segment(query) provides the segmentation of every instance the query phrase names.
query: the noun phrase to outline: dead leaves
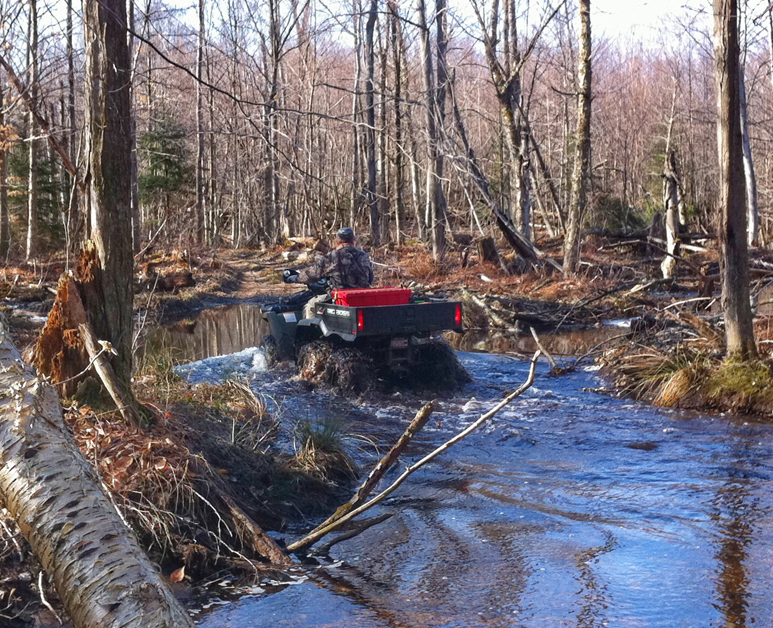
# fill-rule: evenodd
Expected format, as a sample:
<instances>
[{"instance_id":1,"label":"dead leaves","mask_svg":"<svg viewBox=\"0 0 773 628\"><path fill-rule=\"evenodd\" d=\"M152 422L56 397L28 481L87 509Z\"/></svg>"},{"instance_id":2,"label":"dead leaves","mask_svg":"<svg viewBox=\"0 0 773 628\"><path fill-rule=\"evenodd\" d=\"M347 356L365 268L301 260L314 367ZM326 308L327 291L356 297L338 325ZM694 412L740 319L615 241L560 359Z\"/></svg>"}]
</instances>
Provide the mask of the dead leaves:
<instances>
[{"instance_id":1,"label":"dead leaves","mask_svg":"<svg viewBox=\"0 0 773 628\"><path fill-rule=\"evenodd\" d=\"M150 431L130 427L116 417L97 417L87 406L69 410L66 418L73 430L76 443L89 460L96 461L99 472L108 488L122 493L139 492L152 496L153 502L163 505L169 501L167 494L171 487L190 481L196 475L189 471L194 455L177 439L172 430L180 431L179 426L170 426L168 421Z\"/></svg>"},{"instance_id":2,"label":"dead leaves","mask_svg":"<svg viewBox=\"0 0 773 628\"><path fill-rule=\"evenodd\" d=\"M172 573L170 576L170 581L177 583L182 582L185 576L185 565L174 571Z\"/></svg>"}]
</instances>

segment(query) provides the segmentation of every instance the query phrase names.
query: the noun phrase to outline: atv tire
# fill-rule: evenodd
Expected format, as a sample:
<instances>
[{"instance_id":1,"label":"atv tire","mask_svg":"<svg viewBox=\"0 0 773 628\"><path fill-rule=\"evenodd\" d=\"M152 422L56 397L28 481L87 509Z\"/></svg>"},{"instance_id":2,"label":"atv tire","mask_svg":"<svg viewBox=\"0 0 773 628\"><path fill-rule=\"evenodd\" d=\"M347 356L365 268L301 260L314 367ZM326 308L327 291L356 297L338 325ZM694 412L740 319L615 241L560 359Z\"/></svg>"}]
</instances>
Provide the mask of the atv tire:
<instances>
[{"instance_id":1,"label":"atv tire","mask_svg":"<svg viewBox=\"0 0 773 628\"><path fill-rule=\"evenodd\" d=\"M362 393L371 388L375 382L375 371L373 360L367 356L360 350L353 347L344 347L333 350L325 370L324 381L338 392L345 395Z\"/></svg>"},{"instance_id":2,"label":"atv tire","mask_svg":"<svg viewBox=\"0 0 773 628\"><path fill-rule=\"evenodd\" d=\"M259 346L263 351L266 363L266 367L269 368L273 367L278 361L278 349L276 340L272 335L267 335L263 337Z\"/></svg>"},{"instance_id":3,"label":"atv tire","mask_svg":"<svg viewBox=\"0 0 773 628\"><path fill-rule=\"evenodd\" d=\"M299 347L297 351L296 363L301 377L313 383L320 383L326 379L326 372L333 352L333 348L331 344L324 340L319 340L307 343Z\"/></svg>"},{"instance_id":4,"label":"atv tire","mask_svg":"<svg viewBox=\"0 0 773 628\"><path fill-rule=\"evenodd\" d=\"M452 390L458 388L472 380L471 376L459 361L454 350L446 341L434 340L429 343L418 348L417 361L412 370L415 382L428 388Z\"/></svg>"}]
</instances>

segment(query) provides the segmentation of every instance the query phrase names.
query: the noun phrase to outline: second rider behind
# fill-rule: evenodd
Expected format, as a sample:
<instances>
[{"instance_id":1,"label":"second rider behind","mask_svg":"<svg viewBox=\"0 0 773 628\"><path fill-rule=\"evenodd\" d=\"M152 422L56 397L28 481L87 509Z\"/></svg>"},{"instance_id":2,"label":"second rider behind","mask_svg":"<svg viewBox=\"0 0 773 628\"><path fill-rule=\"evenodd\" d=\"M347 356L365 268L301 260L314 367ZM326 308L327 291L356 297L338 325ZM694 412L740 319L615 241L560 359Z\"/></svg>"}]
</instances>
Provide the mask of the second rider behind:
<instances>
[{"instance_id":1,"label":"second rider behind","mask_svg":"<svg viewBox=\"0 0 773 628\"><path fill-rule=\"evenodd\" d=\"M302 283L309 284L326 278L331 288L336 289L348 289L367 288L371 286L374 280L374 276L371 263L368 254L363 250L355 246L355 235L352 229L347 226L338 230L337 234L338 244L335 249L323 256L317 256L313 265L285 278L288 283ZM329 298L326 294L311 299L304 307L304 318L313 318L316 304Z\"/></svg>"}]
</instances>

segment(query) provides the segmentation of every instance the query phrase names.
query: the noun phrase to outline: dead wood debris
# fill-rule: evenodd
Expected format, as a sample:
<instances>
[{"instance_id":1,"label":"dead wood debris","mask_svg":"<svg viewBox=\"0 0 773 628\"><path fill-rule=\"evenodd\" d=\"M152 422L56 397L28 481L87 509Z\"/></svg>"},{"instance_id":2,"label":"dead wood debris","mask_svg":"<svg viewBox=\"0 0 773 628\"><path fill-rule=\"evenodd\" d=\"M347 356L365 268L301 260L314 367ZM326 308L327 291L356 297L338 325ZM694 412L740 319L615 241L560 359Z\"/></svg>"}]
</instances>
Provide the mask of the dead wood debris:
<instances>
[{"instance_id":1,"label":"dead wood debris","mask_svg":"<svg viewBox=\"0 0 773 628\"><path fill-rule=\"evenodd\" d=\"M90 408L72 406L64 417L72 430L76 444L97 469L114 503L152 549L164 556L187 557L183 551L184 539L195 540L213 556L224 555L278 565L287 563L284 554L233 498L221 475L200 455L193 453L184 442L189 430L170 416L161 417L150 431L129 426L113 415L97 416ZM187 564L189 572L200 573L202 564Z\"/></svg>"}]
</instances>

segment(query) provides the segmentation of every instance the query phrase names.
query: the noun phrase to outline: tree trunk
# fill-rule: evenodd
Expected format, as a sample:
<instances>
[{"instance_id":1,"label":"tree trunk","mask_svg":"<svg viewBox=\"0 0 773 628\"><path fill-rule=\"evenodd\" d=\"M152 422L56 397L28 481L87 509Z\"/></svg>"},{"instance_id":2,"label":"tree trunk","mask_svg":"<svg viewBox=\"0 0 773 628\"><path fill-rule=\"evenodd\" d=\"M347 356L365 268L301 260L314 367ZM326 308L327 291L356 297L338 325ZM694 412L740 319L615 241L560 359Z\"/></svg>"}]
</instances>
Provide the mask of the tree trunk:
<instances>
[{"instance_id":1,"label":"tree trunk","mask_svg":"<svg viewBox=\"0 0 773 628\"><path fill-rule=\"evenodd\" d=\"M720 260L722 284L722 300L725 322L727 356L744 360L755 358L757 354L753 331L750 297L747 240L746 208L744 201L744 183L742 137L740 107L738 19L737 0L714 0L715 28L715 52L718 101L718 140L720 175Z\"/></svg>"},{"instance_id":2,"label":"tree trunk","mask_svg":"<svg viewBox=\"0 0 773 628\"><path fill-rule=\"evenodd\" d=\"M587 208L588 180L590 176L591 144L591 86L592 82L590 0L579 0L581 23L581 36L578 67L579 88L578 92L578 113L575 164L572 185L572 200L569 208L566 234L564 244L564 273L568 275L576 273L579 265L582 222Z\"/></svg>"},{"instance_id":3,"label":"tree trunk","mask_svg":"<svg viewBox=\"0 0 773 628\"><path fill-rule=\"evenodd\" d=\"M98 303L87 303L89 314L101 339L109 340L117 351L113 364L116 375L128 392L130 385L132 368L133 304L133 265L131 200L131 144L129 87L130 65L126 35L126 6L124 0L84 0L83 7L86 68L86 153L88 157L87 170L84 179L87 183L85 205L90 215L91 238L94 242L102 271L96 290ZM92 309L100 305L104 319Z\"/></svg>"},{"instance_id":4,"label":"tree trunk","mask_svg":"<svg viewBox=\"0 0 773 628\"><path fill-rule=\"evenodd\" d=\"M390 32L394 68L395 130L395 149L394 153L395 169L395 242L399 247L402 243L402 231L404 227L405 210L403 189L404 185L404 169L402 125L403 120L402 107L402 58L400 42L401 38L399 10L394 0L388 0Z\"/></svg>"},{"instance_id":5,"label":"tree trunk","mask_svg":"<svg viewBox=\"0 0 773 628\"><path fill-rule=\"evenodd\" d=\"M33 370L25 366L18 352L9 340L4 324L0 322L0 388L14 393L0 400L0 449L4 460L0 468L0 496L47 573L51 576L64 606L76 628L114 628L140 625L144 628L193 628L194 624L174 598L101 488L99 478L74 444L64 422L57 392L37 379Z\"/></svg>"},{"instance_id":6,"label":"tree trunk","mask_svg":"<svg viewBox=\"0 0 773 628\"><path fill-rule=\"evenodd\" d=\"M518 31L518 19L514 0L505 0L505 4L503 33L504 37L504 70L508 77L504 87L500 87L498 93L507 129L508 147L510 154L510 184L511 210L516 227L526 239L530 239L531 205L531 184L528 163L528 151L529 141L523 113L523 95L520 66L522 60L519 48Z\"/></svg>"},{"instance_id":7,"label":"tree trunk","mask_svg":"<svg viewBox=\"0 0 773 628\"><path fill-rule=\"evenodd\" d=\"M361 191L360 158L360 132L358 126L358 122L360 118L360 93L362 77L362 62L361 7L360 0L355 0L353 8L353 29L355 64L355 73L352 100L352 143L351 178L352 186L351 191L349 221L351 227L354 229L360 212Z\"/></svg>"},{"instance_id":8,"label":"tree trunk","mask_svg":"<svg viewBox=\"0 0 773 628\"><path fill-rule=\"evenodd\" d=\"M679 255L679 218L682 201L674 151L670 150L666 157L663 177L664 203L667 249L667 254L661 265L661 270L664 278L673 278L676 268L676 260L675 256Z\"/></svg>"},{"instance_id":9,"label":"tree trunk","mask_svg":"<svg viewBox=\"0 0 773 628\"><path fill-rule=\"evenodd\" d=\"M759 237L759 212L757 186L755 171L752 157L748 119L748 110L745 83L744 69L740 67L739 76L739 90L742 140L743 162L745 179L747 222L747 246L757 246Z\"/></svg>"},{"instance_id":10,"label":"tree trunk","mask_svg":"<svg viewBox=\"0 0 773 628\"><path fill-rule=\"evenodd\" d=\"M194 239L198 243L204 242L205 230L206 194L204 180L205 153L203 127L203 88L202 84L204 68L205 23L204 0L198 0L198 13L199 23L197 43L196 88L196 127L197 145L196 160L196 222Z\"/></svg>"},{"instance_id":11,"label":"tree trunk","mask_svg":"<svg viewBox=\"0 0 773 628\"><path fill-rule=\"evenodd\" d=\"M439 135L437 109L436 91L431 51L430 33L427 21L426 6L424 0L417 0L418 23L420 30L421 61L425 95L425 107L428 141L428 159L426 187L427 220L432 242L433 257L435 261L441 261L445 255L445 218L443 214L445 200L439 178L440 174L439 169L440 164L438 143Z\"/></svg>"},{"instance_id":12,"label":"tree trunk","mask_svg":"<svg viewBox=\"0 0 773 628\"><path fill-rule=\"evenodd\" d=\"M437 182L435 213L432 219L436 224L433 234L433 250L437 260L443 259L446 252L446 226L450 227L448 220L447 200L443 189L444 171L444 151L441 144L445 135L446 102L449 87L448 82L447 53L448 47L447 0L435 0L436 50L436 76L437 80L435 101L436 135L436 155L437 165L435 171Z\"/></svg>"},{"instance_id":13,"label":"tree trunk","mask_svg":"<svg viewBox=\"0 0 773 628\"><path fill-rule=\"evenodd\" d=\"M77 164L77 140L75 100L75 79L73 37L73 19L72 0L66 0L66 26L67 30L66 39L67 71L67 79L68 85L67 94L68 158L72 164ZM75 178L70 174L68 191L69 195L68 219L72 224L73 216L78 206L78 187L75 183Z\"/></svg>"},{"instance_id":14,"label":"tree trunk","mask_svg":"<svg viewBox=\"0 0 773 628\"><path fill-rule=\"evenodd\" d=\"M373 246L379 246L381 241L379 210L377 196L376 138L375 131L375 90L374 86L375 68L374 32L378 8L378 0L370 0L370 6L365 31L366 83L365 93L366 97L366 127L367 171L368 175L367 188L367 202L369 210L369 216L371 235Z\"/></svg>"},{"instance_id":15,"label":"tree trunk","mask_svg":"<svg viewBox=\"0 0 773 628\"><path fill-rule=\"evenodd\" d=\"M265 199L264 228L276 243L291 235L289 227L289 216L280 201L278 152L277 148L278 134L277 102L279 95L279 77L282 45L281 22L279 12L280 7L278 0L271 0L269 4L269 48L266 55L269 65L266 73L269 79L267 104L264 109L266 145L266 176L264 184Z\"/></svg>"},{"instance_id":16,"label":"tree trunk","mask_svg":"<svg viewBox=\"0 0 773 628\"><path fill-rule=\"evenodd\" d=\"M533 153L537 159L540 174L547 185L549 190L552 202L561 230L565 231L563 212L559 195L559 191L557 189L551 173L542 155L539 144L535 141L533 136L530 134L531 144L532 142Z\"/></svg>"},{"instance_id":17,"label":"tree trunk","mask_svg":"<svg viewBox=\"0 0 773 628\"><path fill-rule=\"evenodd\" d=\"M30 261L37 256L38 238L38 138L39 133L37 119L34 113L37 105L39 87L38 46L37 0L30 0L29 9L29 54L30 78L28 83L29 97L31 103L28 126L29 130L28 197L28 203L26 251L26 261Z\"/></svg>"},{"instance_id":18,"label":"tree trunk","mask_svg":"<svg viewBox=\"0 0 773 628\"><path fill-rule=\"evenodd\" d=\"M206 187L208 194L208 200L207 204L208 212L207 222L208 228L205 239L207 243L214 247L219 247L219 229L220 221L216 209L217 180L216 171L216 155L215 134L210 132L208 146L208 181ZM214 90L210 88L208 95L209 128L214 130L215 124L215 119ZM208 50L206 57L207 64L207 79L209 84L212 85L211 58Z\"/></svg>"},{"instance_id":19,"label":"tree trunk","mask_svg":"<svg viewBox=\"0 0 773 628\"><path fill-rule=\"evenodd\" d=\"M0 257L2 257L4 263L10 247L10 221L8 203L7 168L7 150L4 141L0 147ZM5 112L4 92L3 88L4 82L0 80L0 128L4 128L6 123Z\"/></svg>"}]
</instances>

